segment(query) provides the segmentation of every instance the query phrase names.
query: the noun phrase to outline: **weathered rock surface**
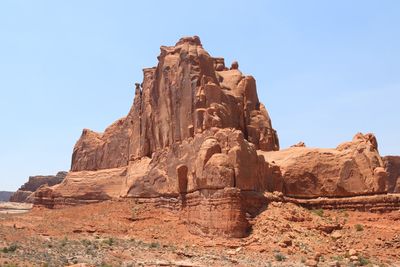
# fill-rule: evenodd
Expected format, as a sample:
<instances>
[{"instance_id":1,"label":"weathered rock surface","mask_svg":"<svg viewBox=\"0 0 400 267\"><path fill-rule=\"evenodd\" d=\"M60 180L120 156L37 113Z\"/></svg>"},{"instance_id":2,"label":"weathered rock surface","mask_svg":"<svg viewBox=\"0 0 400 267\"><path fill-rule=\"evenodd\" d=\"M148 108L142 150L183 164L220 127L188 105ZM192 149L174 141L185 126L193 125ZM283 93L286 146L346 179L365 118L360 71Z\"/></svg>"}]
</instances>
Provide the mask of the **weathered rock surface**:
<instances>
[{"instance_id":1,"label":"weathered rock surface","mask_svg":"<svg viewBox=\"0 0 400 267\"><path fill-rule=\"evenodd\" d=\"M162 47L157 67L143 69L143 82L136 85L133 105L127 116L116 121L101 134L85 129L74 148L71 169L63 182L54 186L43 186L28 198L35 203L53 208L61 206L95 202L122 197L134 198L138 201L154 202L172 209L179 209L191 232L204 235L225 235L235 237L243 237L249 233L249 216L256 216L268 201L268 192L275 198L281 198L285 195L296 198L335 197L347 197L387 192L388 171L393 175L397 165L384 164L378 152L377 141L372 134L357 134L352 141L343 144L334 149L307 148L303 142L280 152L278 138L265 107L258 100L255 78L241 74L238 62L234 62L227 69L223 58L213 58L203 48L197 36L180 39L174 47ZM395 177L390 176L391 189Z\"/></svg>"},{"instance_id":2,"label":"weathered rock surface","mask_svg":"<svg viewBox=\"0 0 400 267\"><path fill-rule=\"evenodd\" d=\"M245 76L239 71L237 61L230 70L226 69L223 58L213 58L204 50L198 37L183 38L174 46L170 47L162 46L157 67L144 69L144 78L142 84L137 84L133 106L127 116L117 121L102 133L98 133L85 129L82 134L74 149L71 171L95 170L127 166L129 160L144 156L151 157L153 153L189 138L212 127L225 128L234 128L243 132L245 139L254 144L255 148L267 151L279 149L277 134L272 127L270 118L264 106L258 100L255 79L251 76Z\"/></svg>"},{"instance_id":3,"label":"weathered rock surface","mask_svg":"<svg viewBox=\"0 0 400 267\"><path fill-rule=\"evenodd\" d=\"M303 199L284 197L281 201L294 203L301 206L305 207L309 209L325 209L348 210L352 210L374 212L378 212L380 213L394 211L398 211L400 208L400 194L376 194L378 195L357 196L349 197L331 198L323 197L311 199Z\"/></svg>"},{"instance_id":4,"label":"weathered rock surface","mask_svg":"<svg viewBox=\"0 0 400 267\"><path fill-rule=\"evenodd\" d=\"M49 175L45 176L41 175L35 176L30 176L28 182L27 182L23 185L10 197L10 201L15 202L27 202L30 195L41 187L44 186L52 186L60 183L63 181L67 174L67 172L61 171L54 175Z\"/></svg>"},{"instance_id":5,"label":"weathered rock surface","mask_svg":"<svg viewBox=\"0 0 400 267\"><path fill-rule=\"evenodd\" d=\"M378 152L377 142L375 138L372 134L357 134L351 142L347 142L340 145L335 149L326 149L299 147L293 147L276 152L265 152L259 151L259 155L264 155L266 161L279 166L282 173L283 183L283 193L289 196L305 198L320 197L320 196L339 197L381 193L385 193L388 173L385 171L383 162Z\"/></svg>"},{"instance_id":6,"label":"weathered rock surface","mask_svg":"<svg viewBox=\"0 0 400 267\"><path fill-rule=\"evenodd\" d=\"M242 203L243 195L240 190L256 192L261 196L264 191L281 186L279 169L266 162L263 157L257 155L257 150L270 151L279 149L278 138L265 107L260 103L257 94L255 79L251 76L244 76L240 70L238 62L233 62L230 69L226 68L223 58L213 58L204 50L198 36L181 38L173 47L162 46L157 67L142 70L144 74L143 82L136 85L133 105L127 116L116 121L101 134L85 129L75 146L72 158L71 171L63 182L57 186L41 188L33 197L35 203L51 207L102 200L120 197L149 198L166 197L180 199L187 214L187 222L205 233L218 233L236 236L244 236L248 229L248 223L244 215L247 209ZM207 210L218 205L213 216L207 214ZM226 226L216 225L222 220L227 220ZM251 202L258 197L250 197Z\"/></svg>"},{"instance_id":7,"label":"weathered rock surface","mask_svg":"<svg viewBox=\"0 0 400 267\"><path fill-rule=\"evenodd\" d=\"M180 143L154 153L146 174L134 181L128 193L128 197L143 197L178 196L182 193L187 193L205 189L223 189L229 187L234 187L248 191L264 192L280 182L280 176L279 169L268 164L263 157L259 157L254 145L245 139L243 134L240 130L212 128Z\"/></svg>"},{"instance_id":8,"label":"weathered rock surface","mask_svg":"<svg viewBox=\"0 0 400 267\"><path fill-rule=\"evenodd\" d=\"M391 193L400 193L400 156L387 156L383 158L383 159L386 171L387 171L389 175L388 176L387 191Z\"/></svg>"}]
</instances>

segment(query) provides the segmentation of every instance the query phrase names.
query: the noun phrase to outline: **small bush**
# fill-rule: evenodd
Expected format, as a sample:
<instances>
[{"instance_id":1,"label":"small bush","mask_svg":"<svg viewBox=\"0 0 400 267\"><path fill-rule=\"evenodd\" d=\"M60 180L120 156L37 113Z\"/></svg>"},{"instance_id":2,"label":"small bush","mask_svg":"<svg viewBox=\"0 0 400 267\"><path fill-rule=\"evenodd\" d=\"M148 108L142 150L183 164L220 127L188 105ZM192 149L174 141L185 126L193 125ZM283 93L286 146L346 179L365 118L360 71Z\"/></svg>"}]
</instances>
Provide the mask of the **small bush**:
<instances>
[{"instance_id":1,"label":"small bush","mask_svg":"<svg viewBox=\"0 0 400 267\"><path fill-rule=\"evenodd\" d=\"M362 225L360 224L356 224L355 227L356 231L363 231L364 229Z\"/></svg>"},{"instance_id":2,"label":"small bush","mask_svg":"<svg viewBox=\"0 0 400 267\"><path fill-rule=\"evenodd\" d=\"M61 240L60 245L61 247L65 247L66 246L68 242L68 238L66 237L63 238L65 239Z\"/></svg>"},{"instance_id":3,"label":"small bush","mask_svg":"<svg viewBox=\"0 0 400 267\"><path fill-rule=\"evenodd\" d=\"M324 210L322 209L315 209L311 210L311 211L318 216L322 217L324 213Z\"/></svg>"},{"instance_id":4,"label":"small bush","mask_svg":"<svg viewBox=\"0 0 400 267\"><path fill-rule=\"evenodd\" d=\"M84 239L80 242L85 246L90 246L91 245L91 241L86 239Z\"/></svg>"},{"instance_id":5,"label":"small bush","mask_svg":"<svg viewBox=\"0 0 400 267\"><path fill-rule=\"evenodd\" d=\"M2 250L3 253L15 252L17 248L17 245L16 244L12 244L8 247L4 247Z\"/></svg>"},{"instance_id":6,"label":"small bush","mask_svg":"<svg viewBox=\"0 0 400 267\"><path fill-rule=\"evenodd\" d=\"M338 256L333 256L330 258L337 261L341 261L344 260L344 256L340 255L336 255Z\"/></svg>"},{"instance_id":7,"label":"small bush","mask_svg":"<svg viewBox=\"0 0 400 267\"><path fill-rule=\"evenodd\" d=\"M114 239L113 238L109 238L103 241L103 242L108 245L111 246L115 243Z\"/></svg>"},{"instance_id":8,"label":"small bush","mask_svg":"<svg viewBox=\"0 0 400 267\"><path fill-rule=\"evenodd\" d=\"M159 248L160 246L161 245L157 242L153 242L150 244L150 248Z\"/></svg>"},{"instance_id":9,"label":"small bush","mask_svg":"<svg viewBox=\"0 0 400 267\"><path fill-rule=\"evenodd\" d=\"M360 266L365 266L370 264L370 261L366 258L362 256L359 256L359 260Z\"/></svg>"},{"instance_id":10,"label":"small bush","mask_svg":"<svg viewBox=\"0 0 400 267\"><path fill-rule=\"evenodd\" d=\"M278 261L284 261L286 260L286 256L280 253L276 253L274 256L275 260Z\"/></svg>"}]
</instances>

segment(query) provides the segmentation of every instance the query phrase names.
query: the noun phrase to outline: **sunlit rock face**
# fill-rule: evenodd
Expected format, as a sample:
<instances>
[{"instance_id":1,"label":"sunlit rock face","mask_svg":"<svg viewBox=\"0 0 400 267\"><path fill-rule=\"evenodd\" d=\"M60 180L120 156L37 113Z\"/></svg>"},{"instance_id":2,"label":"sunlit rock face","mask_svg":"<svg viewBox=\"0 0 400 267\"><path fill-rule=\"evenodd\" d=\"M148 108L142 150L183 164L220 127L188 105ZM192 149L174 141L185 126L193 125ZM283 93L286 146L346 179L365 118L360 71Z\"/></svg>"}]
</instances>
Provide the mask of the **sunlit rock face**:
<instances>
[{"instance_id":1,"label":"sunlit rock face","mask_svg":"<svg viewBox=\"0 0 400 267\"><path fill-rule=\"evenodd\" d=\"M95 170L127 166L129 160L145 156L150 157L153 153L189 138L193 138L197 134L213 127L220 128L233 128L241 131L245 139L259 149L266 151L279 150L279 144L276 132L272 127L270 118L265 108L259 101L257 94L255 79L251 76L244 76L238 68L238 63L234 62L230 69L226 68L223 58L213 58L204 49L198 37L181 38L175 46L168 47L162 46L157 67L143 69L144 77L142 84L137 84L133 106L127 116L117 121L106 129L104 133L98 133L85 129L82 134L74 149L71 171Z\"/></svg>"}]
</instances>

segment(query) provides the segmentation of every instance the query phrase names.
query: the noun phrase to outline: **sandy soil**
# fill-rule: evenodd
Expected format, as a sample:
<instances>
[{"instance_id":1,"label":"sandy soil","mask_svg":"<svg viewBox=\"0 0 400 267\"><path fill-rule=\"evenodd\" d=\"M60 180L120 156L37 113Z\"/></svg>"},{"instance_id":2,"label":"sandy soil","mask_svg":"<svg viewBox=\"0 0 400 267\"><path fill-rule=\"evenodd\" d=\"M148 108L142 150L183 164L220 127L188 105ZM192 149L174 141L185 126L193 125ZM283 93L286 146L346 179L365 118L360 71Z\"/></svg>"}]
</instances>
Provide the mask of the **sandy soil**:
<instances>
[{"instance_id":1,"label":"sandy soil","mask_svg":"<svg viewBox=\"0 0 400 267\"><path fill-rule=\"evenodd\" d=\"M400 211L382 214L350 211L326 211L320 210L310 211L292 204L276 202L270 204L266 210L252 220L253 228L249 237L239 239L199 236L190 234L178 211L173 211L163 208L156 208L150 204L138 204L131 200L120 200L52 210L34 207L30 212L23 214L0 214L0 266L66 266L76 264L80 266L360 266L400 266Z\"/></svg>"}]
</instances>

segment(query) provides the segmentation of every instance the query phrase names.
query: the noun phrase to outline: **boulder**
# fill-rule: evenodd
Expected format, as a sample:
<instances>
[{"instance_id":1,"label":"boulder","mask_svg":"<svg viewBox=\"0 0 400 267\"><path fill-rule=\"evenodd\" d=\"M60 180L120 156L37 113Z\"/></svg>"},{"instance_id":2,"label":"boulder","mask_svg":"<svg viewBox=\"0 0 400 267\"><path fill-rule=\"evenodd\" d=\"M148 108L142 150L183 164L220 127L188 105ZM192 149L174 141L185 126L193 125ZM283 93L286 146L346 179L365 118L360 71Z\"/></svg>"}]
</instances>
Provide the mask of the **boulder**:
<instances>
[{"instance_id":1,"label":"boulder","mask_svg":"<svg viewBox=\"0 0 400 267\"><path fill-rule=\"evenodd\" d=\"M281 171L283 180L283 193L288 196L303 198L312 198L325 196L330 197L339 197L369 194L385 193L388 174L385 170L383 161L379 154L376 139L371 133L365 135L358 133L351 142L347 142L340 145L335 149L328 149L310 148L298 146L275 152L267 152L259 151L259 154L264 156L267 162L278 165Z\"/></svg>"}]
</instances>

